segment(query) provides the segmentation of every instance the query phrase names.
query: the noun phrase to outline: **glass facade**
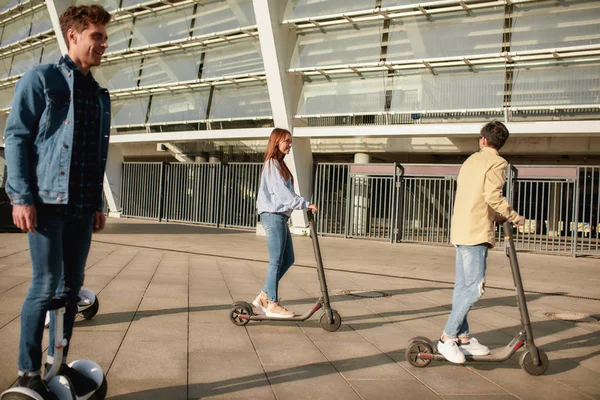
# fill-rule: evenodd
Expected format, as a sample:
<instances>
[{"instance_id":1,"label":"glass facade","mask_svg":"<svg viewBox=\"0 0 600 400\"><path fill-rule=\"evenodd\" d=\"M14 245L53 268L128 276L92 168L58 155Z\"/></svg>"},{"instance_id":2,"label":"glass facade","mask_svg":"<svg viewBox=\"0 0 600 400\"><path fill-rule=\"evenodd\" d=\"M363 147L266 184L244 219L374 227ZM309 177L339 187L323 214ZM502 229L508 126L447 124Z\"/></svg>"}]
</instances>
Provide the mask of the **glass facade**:
<instances>
[{"instance_id":1,"label":"glass facade","mask_svg":"<svg viewBox=\"0 0 600 400\"><path fill-rule=\"evenodd\" d=\"M287 74L300 76L293 94L297 107L291 111L298 118L319 118L323 116L448 113L456 121L461 114L490 110L502 114L505 109L527 108L556 113L555 108L594 107L600 102L600 2L592 0L543 1L501 5L492 2L468 3L458 1L370 0L282 0L281 32L291 34L278 58ZM118 132L132 132L122 127L142 127L139 132L165 131L160 126L195 123L196 129L211 129L210 121L237 121L235 127L256 127L256 121L272 125L273 114L264 62L275 56L263 54L253 0L208 0L163 2L131 0L91 0L115 14L108 29L109 45L103 66L93 71L95 78L112 92L114 126ZM27 70L41 63L57 62L60 52L47 8L40 0L0 0L0 110L9 111L16 80ZM416 117L399 123L429 122ZM76 0L75 4L91 4L82 0Z\"/></svg>"}]
</instances>

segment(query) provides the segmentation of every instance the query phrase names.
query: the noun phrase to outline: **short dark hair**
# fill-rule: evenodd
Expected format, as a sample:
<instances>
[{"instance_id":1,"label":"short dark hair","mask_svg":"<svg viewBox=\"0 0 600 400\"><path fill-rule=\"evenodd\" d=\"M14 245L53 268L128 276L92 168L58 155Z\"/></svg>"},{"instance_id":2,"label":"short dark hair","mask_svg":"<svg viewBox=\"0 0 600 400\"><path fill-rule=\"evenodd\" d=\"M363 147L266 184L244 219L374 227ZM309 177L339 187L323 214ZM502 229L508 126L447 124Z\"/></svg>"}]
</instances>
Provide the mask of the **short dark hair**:
<instances>
[{"instance_id":1,"label":"short dark hair","mask_svg":"<svg viewBox=\"0 0 600 400\"><path fill-rule=\"evenodd\" d=\"M492 121L483 126L479 134L486 139L489 146L493 147L498 150L504 145L507 140L509 136L509 132L505 125L498 121Z\"/></svg>"},{"instance_id":2,"label":"short dark hair","mask_svg":"<svg viewBox=\"0 0 600 400\"><path fill-rule=\"evenodd\" d=\"M85 5L68 7L66 11L60 15L60 25L63 36L68 43L67 33L69 29L74 29L79 33L88 28L89 24L95 24L106 25L111 21L111 16L101 5L93 5L89 6Z\"/></svg>"}]
</instances>

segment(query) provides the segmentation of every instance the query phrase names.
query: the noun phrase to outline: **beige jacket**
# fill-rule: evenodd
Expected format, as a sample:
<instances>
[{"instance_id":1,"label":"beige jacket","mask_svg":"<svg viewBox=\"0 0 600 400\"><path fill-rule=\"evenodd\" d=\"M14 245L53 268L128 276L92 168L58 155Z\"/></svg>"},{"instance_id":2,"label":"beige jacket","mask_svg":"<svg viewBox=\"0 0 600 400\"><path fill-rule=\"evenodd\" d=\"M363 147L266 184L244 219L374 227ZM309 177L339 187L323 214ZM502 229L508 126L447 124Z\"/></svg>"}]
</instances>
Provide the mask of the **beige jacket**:
<instances>
[{"instance_id":1,"label":"beige jacket","mask_svg":"<svg viewBox=\"0 0 600 400\"><path fill-rule=\"evenodd\" d=\"M507 161L502 158L495 149L486 147L472 155L463 163L458 176L458 185L454 207L454 213L452 219L451 242L456 245L475 245L487 243L494 247L495 237L493 223L497 213L513 222L517 222L520 218L519 214L515 212L502 194L502 190L506 180Z\"/></svg>"}]
</instances>

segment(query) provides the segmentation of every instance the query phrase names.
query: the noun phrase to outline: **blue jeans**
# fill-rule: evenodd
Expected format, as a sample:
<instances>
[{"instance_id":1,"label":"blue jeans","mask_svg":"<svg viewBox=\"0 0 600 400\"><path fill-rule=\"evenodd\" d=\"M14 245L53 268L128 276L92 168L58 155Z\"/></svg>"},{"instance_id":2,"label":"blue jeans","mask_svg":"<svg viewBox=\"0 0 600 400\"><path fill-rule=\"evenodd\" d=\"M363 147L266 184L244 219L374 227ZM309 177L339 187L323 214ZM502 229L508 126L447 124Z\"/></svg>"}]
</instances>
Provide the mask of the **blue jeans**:
<instances>
[{"instance_id":1,"label":"blue jeans","mask_svg":"<svg viewBox=\"0 0 600 400\"><path fill-rule=\"evenodd\" d=\"M21 312L21 329L18 366L21 372L36 372L41 369L42 343L45 316L52 298L56 295L70 300L64 318L64 336L70 343L74 321L77 311L78 294L84 280L84 269L90 246L93 226L93 215L80 218L38 214L35 234L29 233L29 243L33 269L32 281ZM52 317L49 333L50 337L48 355L54 355L54 322ZM64 350L63 357L67 357L68 345Z\"/></svg>"},{"instance_id":2,"label":"blue jeans","mask_svg":"<svg viewBox=\"0 0 600 400\"><path fill-rule=\"evenodd\" d=\"M292 240L288 225L288 217L282 214L272 213L261 213L261 221L266 233L269 255L269 264L265 283L263 290L268 296L268 300L273 302L278 301L278 285L280 280L295 261Z\"/></svg>"},{"instance_id":3,"label":"blue jeans","mask_svg":"<svg viewBox=\"0 0 600 400\"><path fill-rule=\"evenodd\" d=\"M452 311L445 327L444 332L449 338L465 337L469 337L469 326L467 320L467 315L472 306L483 294L486 268L486 260L488 252L488 248L487 244L470 246L456 246L456 277L452 301Z\"/></svg>"}]
</instances>

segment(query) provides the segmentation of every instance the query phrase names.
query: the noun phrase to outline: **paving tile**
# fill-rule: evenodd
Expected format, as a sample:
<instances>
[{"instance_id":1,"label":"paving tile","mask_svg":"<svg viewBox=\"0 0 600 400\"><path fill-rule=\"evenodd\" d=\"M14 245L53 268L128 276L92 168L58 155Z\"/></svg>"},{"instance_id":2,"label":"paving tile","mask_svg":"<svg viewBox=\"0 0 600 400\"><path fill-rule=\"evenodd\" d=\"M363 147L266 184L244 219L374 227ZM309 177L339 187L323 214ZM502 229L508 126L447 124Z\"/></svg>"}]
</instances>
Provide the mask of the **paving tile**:
<instances>
[{"instance_id":1,"label":"paving tile","mask_svg":"<svg viewBox=\"0 0 600 400\"><path fill-rule=\"evenodd\" d=\"M440 397L431 390L418 381L414 380L350 380L349 382L364 400L393 400L397 399L420 400L439 399Z\"/></svg>"}]
</instances>

